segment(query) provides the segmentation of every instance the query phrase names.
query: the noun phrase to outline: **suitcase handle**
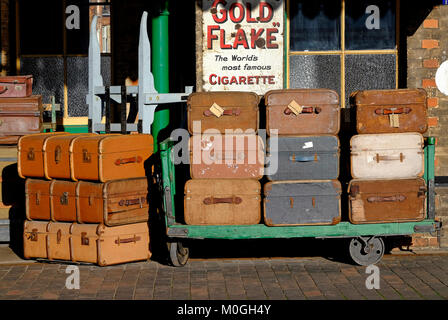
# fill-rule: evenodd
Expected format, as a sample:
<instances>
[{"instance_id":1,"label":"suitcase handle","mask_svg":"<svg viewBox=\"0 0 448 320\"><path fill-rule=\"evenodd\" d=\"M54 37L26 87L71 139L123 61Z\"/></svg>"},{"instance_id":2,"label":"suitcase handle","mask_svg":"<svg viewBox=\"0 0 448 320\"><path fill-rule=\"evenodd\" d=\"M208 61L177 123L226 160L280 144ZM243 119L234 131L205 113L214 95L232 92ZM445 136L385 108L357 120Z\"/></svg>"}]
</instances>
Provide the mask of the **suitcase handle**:
<instances>
[{"instance_id":1,"label":"suitcase handle","mask_svg":"<svg viewBox=\"0 0 448 320\"><path fill-rule=\"evenodd\" d=\"M375 110L375 114L379 115L383 115L402 114L409 114L412 110L412 109L407 107L405 108L391 108L377 109Z\"/></svg>"},{"instance_id":2,"label":"suitcase handle","mask_svg":"<svg viewBox=\"0 0 448 320\"><path fill-rule=\"evenodd\" d=\"M405 158L406 157L402 154L404 153L400 153L400 155L396 156L381 156L377 153L374 159L378 164L381 161L398 161L398 160L402 163Z\"/></svg>"},{"instance_id":3,"label":"suitcase handle","mask_svg":"<svg viewBox=\"0 0 448 320\"><path fill-rule=\"evenodd\" d=\"M119 236L117 240L115 240L115 244L119 245L123 243L136 243L136 242L141 240L141 237L133 235L135 236L131 238L120 239Z\"/></svg>"},{"instance_id":4,"label":"suitcase handle","mask_svg":"<svg viewBox=\"0 0 448 320\"><path fill-rule=\"evenodd\" d=\"M117 159L115 162L115 165L119 166L124 164L137 163L143 162L142 161L142 157L138 156L134 157L121 159Z\"/></svg>"},{"instance_id":5,"label":"suitcase handle","mask_svg":"<svg viewBox=\"0 0 448 320\"><path fill-rule=\"evenodd\" d=\"M233 108L235 109L230 109L224 110L223 114L221 115L232 116L232 115L239 116L241 114L241 110L238 108ZM205 110L203 113L204 116L207 117L214 116L216 115L209 110Z\"/></svg>"},{"instance_id":6,"label":"suitcase handle","mask_svg":"<svg viewBox=\"0 0 448 320\"><path fill-rule=\"evenodd\" d=\"M60 145L58 145L55 149L54 160L57 165L60 162L61 158L61 156L62 150Z\"/></svg>"},{"instance_id":7,"label":"suitcase handle","mask_svg":"<svg viewBox=\"0 0 448 320\"><path fill-rule=\"evenodd\" d=\"M320 160L319 156L316 154L313 156L297 156L294 154L288 158L292 162L316 162Z\"/></svg>"},{"instance_id":8,"label":"suitcase handle","mask_svg":"<svg viewBox=\"0 0 448 320\"><path fill-rule=\"evenodd\" d=\"M369 202L402 202L406 200L407 199L406 196L402 195L403 194L399 194L397 195L386 197L376 196L368 197L367 200Z\"/></svg>"},{"instance_id":9,"label":"suitcase handle","mask_svg":"<svg viewBox=\"0 0 448 320\"><path fill-rule=\"evenodd\" d=\"M1 94L5 93L8 89L8 87L6 86L0 86L0 94Z\"/></svg>"},{"instance_id":10,"label":"suitcase handle","mask_svg":"<svg viewBox=\"0 0 448 320\"><path fill-rule=\"evenodd\" d=\"M203 200L203 203L206 205L219 204L225 204L223 203L230 204L240 204L242 203L242 199L239 197L218 198L212 197L208 197Z\"/></svg>"},{"instance_id":11,"label":"suitcase handle","mask_svg":"<svg viewBox=\"0 0 448 320\"><path fill-rule=\"evenodd\" d=\"M144 203L145 203L146 199L145 197L140 197L142 198L130 199L124 200L124 199L119 201L119 206L128 206L135 205L139 204L141 208Z\"/></svg>"},{"instance_id":12,"label":"suitcase handle","mask_svg":"<svg viewBox=\"0 0 448 320\"><path fill-rule=\"evenodd\" d=\"M314 114L318 114L323 110L319 107L303 107L300 113L311 114L316 113ZM295 115L293 111L288 107L284 110L284 114L287 115Z\"/></svg>"}]
</instances>

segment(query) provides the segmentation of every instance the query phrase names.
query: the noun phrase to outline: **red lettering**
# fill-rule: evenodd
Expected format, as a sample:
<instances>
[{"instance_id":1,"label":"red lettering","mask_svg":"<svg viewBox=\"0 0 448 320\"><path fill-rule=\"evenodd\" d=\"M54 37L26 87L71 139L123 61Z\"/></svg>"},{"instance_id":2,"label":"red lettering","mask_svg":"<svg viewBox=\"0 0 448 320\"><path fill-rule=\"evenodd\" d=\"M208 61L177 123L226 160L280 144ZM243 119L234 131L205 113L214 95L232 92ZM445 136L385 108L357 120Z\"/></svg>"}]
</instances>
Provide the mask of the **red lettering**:
<instances>
[{"instance_id":1,"label":"red lettering","mask_svg":"<svg viewBox=\"0 0 448 320\"><path fill-rule=\"evenodd\" d=\"M269 22L273 17L273 10L272 6L268 3L264 2L260 2L259 7L259 21L262 22ZM264 16L265 10L266 7L268 10L267 16Z\"/></svg>"},{"instance_id":2,"label":"red lettering","mask_svg":"<svg viewBox=\"0 0 448 320\"><path fill-rule=\"evenodd\" d=\"M247 79L248 82L246 83L250 84L254 84L253 81L253 76L248 76Z\"/></svg>"},{"instance_id":3,"label":"red lettering","mask_svg":"<svg viewBox=\"0 0 448 320\"><path fill-rule=\"evenodd\" d=\"M274 80L275 76L268 76L268 84L275 84L275 81Z\"/></svg>"},{"instance_id":4,"label":"red lettering","mask_svg":"<svg viewBox=\"0 0 448 320\"><path fill-rule=\"evenodd\" d=\"M256 47L255 43L263 33L264 31L264 29L263 28L256 31L256 29L251 29L251 48L253 49L257 48Z\"/></svg>"},{"instance_id":5,"label":"red lettering","mask_svg":"<svg viewBox=\"0 0 448 320\"><path fill-rule=\"evenodd\" d=\"M222 29L220 31L220 48L223 49L232 49L232 45L228 44L225 44L225 31L226 30Z\"/></svg>"},{"instance_id":6,"label":"red lettering","mask_svg":"<svg viewBox=\"0 0 448 320\"><path fill-rule=\"evenodd\" d=\"M232 76L232 77L229 84L230 84L230 85L234 83L237 84L238 84L237 80L235 76Z\"/></svg>"},{"instance_id":7,"label":"red lettering","mask_svg":"<svg viewBox=\"0 0 448 320\"><path fill-rule=\"evenodd\" d=\"M257 20L256 19L251 17L251 12L252 8L251 3L246 3L247 15L246 21L249 23L257 23Z\"/></svg>"},{"instance_id":8,"label":"red lettering","mask_svg":"<svg viewBox=\"0 0 448 320\"><path fill-rule=\"evenodd\" d=\"M230 6L229 13L231 21L235 23L239 23L243 20L245 15L245 11L243 6L241 3L235 2ZM237 8L238 6L240 14L238 18L235 15L235 8Z\"/></svg>"},{"instance_id":9,"label":"red lettering","mask_svg":"<svg viewBox=\"0 0 448 320\"><path fill-rule=\"evenodd\" d=\"M271 43L276 40L276 37L271 34L276 33L277 33L280 31L276 28L268 28L266 31L266 47L275 49L279 47L277 43Z\"/></svg>"},{"instance_id":10,"label":"red lettering","mask_svg":"<svg viewBox=\"0 0 448 320\"><path fill-rule=\"evenodd\" d=\"M229 83L228 78L227 76L223 76L222 79L222 84L227 85Z\"/></svg>"},{"instance_id":11,"label":"red lettering","mask_svg":"<svg viewBox=\"0 0 448 320\"><path fill-rule=\"evenodd\" d=\"M211 25L213 26L208 26L207 31L207 47L208 49L212 49L212 40L218 39L218 36L213 34L213 30L218 30L221 28L218 26Z\"/></svg>"},{"instance_id":12,"label":"red lettering","mask_svg":"<svg viewBox=\"0 0 448 320\"><path fill-rule=\"evenodd\" d=\"M212 3L212 8L216 10L215 13L212 14L213 20L217 23L223 23L227 21L227 12L225 9L221 9L219 12L222 14L221 18L218 18L217 13L217 7L220 3L224 6L228 3L224 0L215 0L213 4Z\"/></svg>"},{"instance_id":13,"label":"red lettering","mask_svg":"<svg viewBox=\"0 0 448 320\"><path fill-rule=\"evenodd\" d=\"M246 84L246 77L244 76L239 76L239 84Z\"/></svg>"},{"instance_id":14,"label":"red lettering","mask_svg":"<svg viewBox=\"0 0 448 320\"><path fill-rule=\"evenodd\" d=\"M245 49L249 49L248 42L247 44L247 39L245 33L243 29L238 29L237 33L236 33L234 42L233 47L234 49L238 49L238 47L239 45L243 45Z\"/></svg>"},{"instance_id":15,"label":"red lettering","mask_svg":"<svg viewBox=\"0 0 448 320\"><path fill-rule=\"evenodd\" d=\"M218 76L215 74L211 74L209 77L209 82L211 85L215 85L216 83L216 81L212 78L216 78Z\"/></svg>"}]
</instances>

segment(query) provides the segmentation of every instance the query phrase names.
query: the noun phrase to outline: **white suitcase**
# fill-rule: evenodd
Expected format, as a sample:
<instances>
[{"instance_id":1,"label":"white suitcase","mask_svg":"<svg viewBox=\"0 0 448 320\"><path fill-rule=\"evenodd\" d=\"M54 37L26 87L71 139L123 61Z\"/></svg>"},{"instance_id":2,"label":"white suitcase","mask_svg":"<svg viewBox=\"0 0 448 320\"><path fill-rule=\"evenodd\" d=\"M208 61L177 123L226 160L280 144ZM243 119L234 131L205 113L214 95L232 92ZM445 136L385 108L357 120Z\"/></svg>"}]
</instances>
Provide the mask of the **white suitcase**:
<instances>
[{"instance_id":1,"label":"white suitcase","mask_svg":"<svg viewBox=\"0 0 448 320\"><path fill-rule=\"evenodd\" d=\"M424 143L423 136L418 133L395 133L391 134L366 134L353 136L350 141L351 147L351 174L354 179L387 179L410 178L422 176L424 172L424 153L423 149Z\"/></svg>"}]
</instances>

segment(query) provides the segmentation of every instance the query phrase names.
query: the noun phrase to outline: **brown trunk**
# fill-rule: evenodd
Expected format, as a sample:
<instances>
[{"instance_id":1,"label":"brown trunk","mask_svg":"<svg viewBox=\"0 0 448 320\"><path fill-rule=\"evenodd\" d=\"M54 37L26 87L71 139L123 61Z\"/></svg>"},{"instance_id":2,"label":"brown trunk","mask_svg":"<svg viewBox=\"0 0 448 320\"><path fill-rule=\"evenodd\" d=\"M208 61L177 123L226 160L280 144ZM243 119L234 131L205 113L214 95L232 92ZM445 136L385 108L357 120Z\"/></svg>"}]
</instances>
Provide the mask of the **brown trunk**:
<instances>
[{"instance_id":1,"label":"brown trunk","mask_svg":"<svg viewBox=\"0 0 448 320\"><path fill-rule=\"evenodd\" d=\"M27 97L32 95L32 91L33 77L32 75L26 75L22 76L0 76L0 98L5 98L9 97L14 98Z\"/></svg>"},{"instance_id":2,"label":"brown trunk","mask_svg":"<svg viewBox=\"0 0 448 320\"><path fill-rule=\"evenodd\" d=\"M71 261L70 244L70 232L71 223L60 223L50 222L47 227L47 245L48 259L61 260Z\"/></svg>"},{"instance_id":3,"label":"brown trunk","mask_svg":"<svg viewBox=\"0 0 448 320\"><path fill-rule=\"evenodd\" d=\"M51 217L53 221L64 222L72 222L77 220L76 195L76 183L68 181L58 180L53 180L50 187L50 197L51 213Z\"/></svg>"},{"instance_id":4,"label":"brown trunk","mask_svg":"<svg viewBox=\"0 0 448 320\"><path fill-rule=\"evenodd\" d=\"M24 257L28 259L33 258L48 258L47 249L47 231L48 221L24 221L24 232L23 236L24 248Z\"/></svg>"},{"instance_id":5,"label":"brown trunk","mask_svg":"<svg viewBox=\"0 0 448 320\"><path fill-rule=\"evenodd\" d=\"M50 189L51 181L40 180L34 179L27 179L25 184L26 204L26 215L28 219L33 220L51 220Z\"/></svg>"}]
</instances>

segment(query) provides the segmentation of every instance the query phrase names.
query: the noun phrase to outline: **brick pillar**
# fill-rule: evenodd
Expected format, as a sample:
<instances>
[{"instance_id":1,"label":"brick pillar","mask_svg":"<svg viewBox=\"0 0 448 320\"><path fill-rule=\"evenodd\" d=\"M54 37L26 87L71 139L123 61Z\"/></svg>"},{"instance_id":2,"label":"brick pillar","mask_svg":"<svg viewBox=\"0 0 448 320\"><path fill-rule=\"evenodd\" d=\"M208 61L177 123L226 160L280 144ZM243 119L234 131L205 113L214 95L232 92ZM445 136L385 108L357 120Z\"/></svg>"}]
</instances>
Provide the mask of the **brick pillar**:
<instances>
[{"instance_id":1,"label":"brick pillar","mask_svg":"<svg viewBox=\"0 0 448 320\"><path fill-rule=\"evenodd\" d=\"M9 0L0 0L0 28L1 50L1 66L0 75L7 75L9 68L9 52L10 48L9 37Z\"/></svg>"},{"instance_id":2,"label":"brick pillar","mask_svg":"<svg viewBox=\"0 0 448 320\"><path fill-rule=\"evenodd\" d=\"M435 172L436 176L448 176L448 97L444 95L436 88L435 77L437 70L441 63L447 60L448 44L446 35L448 34L448 6L436 6L426 18L413 35L408 37L407 42L408 51L407 56L408 70L407 83L409 88L424 88L428 94L428 122L429 130L425 135L435 136L437 138L436 143L436 165ZM447 231L442 231L441 235L439 239L428 234L417 234L413 236L413 246L418 247L427 247L448 246L448 228ZM437 219L441 220L445 219L445 230L448 226L448 197L445 196L448 192L439 188L435 190L439 195L437 196L436 215Z\"/></svg>"}]
</instances>

